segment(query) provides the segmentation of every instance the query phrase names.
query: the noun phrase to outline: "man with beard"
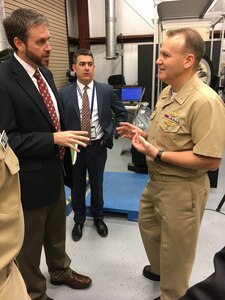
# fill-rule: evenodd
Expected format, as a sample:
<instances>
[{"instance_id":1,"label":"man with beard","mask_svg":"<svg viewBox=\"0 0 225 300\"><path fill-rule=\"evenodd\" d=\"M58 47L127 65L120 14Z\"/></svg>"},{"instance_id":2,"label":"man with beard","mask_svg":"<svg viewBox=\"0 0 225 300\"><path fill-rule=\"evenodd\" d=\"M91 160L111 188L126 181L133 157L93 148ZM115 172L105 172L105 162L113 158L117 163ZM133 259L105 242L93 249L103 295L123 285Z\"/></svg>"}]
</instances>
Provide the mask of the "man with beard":
<instances>
[{"instance_id":1,"label":"man with beard","mask_svg":"<svg viewBox=\"0 0 225 300\"><path fill-rule=\"evenodd\" d=\"M57 285L66 285L75 289L83 289L91 286L91 278L77 273L70 268L71 261L65 252L66 220L65 204L64 179L69 180L71 161L69 147L77 151L73 145L77 144L85 147L89 138L85 136L88 132L82 131L64 131L65 124L60 101L51 73L47 68L51 49L49 41L50 36L48 28L48 21L44 16L32 10L26 9L18 9L3 21L8 41L14 51L14 55L0 65L0 89L1 95L0 104L1 108L0 129L5 129L10 145L18 157L20 165L21 194L25 223L25 236L23 246L18 257L19 267L26 284L31 299L42 300L50 299L46 293L46 280L40 269L42 247L43 245L51 283Z\"/></svg>"}]
</instances>

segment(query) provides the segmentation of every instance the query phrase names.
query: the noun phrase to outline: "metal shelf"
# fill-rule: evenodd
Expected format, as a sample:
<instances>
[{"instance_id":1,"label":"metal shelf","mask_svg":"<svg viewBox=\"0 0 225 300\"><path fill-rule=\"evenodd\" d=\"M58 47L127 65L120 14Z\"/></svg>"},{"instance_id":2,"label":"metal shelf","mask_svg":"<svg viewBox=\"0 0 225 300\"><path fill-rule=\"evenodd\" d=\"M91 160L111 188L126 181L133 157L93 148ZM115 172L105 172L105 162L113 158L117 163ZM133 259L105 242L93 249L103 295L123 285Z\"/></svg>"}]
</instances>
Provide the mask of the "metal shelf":
<instances>
[{"instance_id":1,"label":"metal shelf","mask_svg":"<svg viewBox=\"0 0 225 300\"><path fill-rule=\"evenodd\" d=\"M198 19L202 19L209 8L214 1L215 0L168 0L166 1L160 1L157 6L158 15L159 17L159 21L172 20L188 19L192 19L196 18Z\"/></svg>"}]
</instances>

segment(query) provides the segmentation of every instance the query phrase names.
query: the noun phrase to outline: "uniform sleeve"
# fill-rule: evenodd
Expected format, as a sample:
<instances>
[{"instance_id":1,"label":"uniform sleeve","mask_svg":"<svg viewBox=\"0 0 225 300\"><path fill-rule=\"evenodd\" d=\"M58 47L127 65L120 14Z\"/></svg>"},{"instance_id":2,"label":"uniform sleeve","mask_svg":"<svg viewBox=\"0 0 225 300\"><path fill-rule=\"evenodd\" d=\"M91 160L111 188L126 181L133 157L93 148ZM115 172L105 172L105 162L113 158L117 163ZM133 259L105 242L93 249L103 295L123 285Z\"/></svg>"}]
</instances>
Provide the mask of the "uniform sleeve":
<instances>
[{"instance_id":1,"label":"uniform sleeve","mask_svg":"<svg viewBox=\"0 0 225 300\"><path fill-rule=\"evenodd\" d=\"M225 107L223 102L218 98L208 101L204 101L198 109L194 111L194 114L190 124L191 128L193 141L194 143L193 152L200 155L218 158L222 158L224 150L225 144L225 128L224 124L225 120Z\"/></svg>"}]
</instances>

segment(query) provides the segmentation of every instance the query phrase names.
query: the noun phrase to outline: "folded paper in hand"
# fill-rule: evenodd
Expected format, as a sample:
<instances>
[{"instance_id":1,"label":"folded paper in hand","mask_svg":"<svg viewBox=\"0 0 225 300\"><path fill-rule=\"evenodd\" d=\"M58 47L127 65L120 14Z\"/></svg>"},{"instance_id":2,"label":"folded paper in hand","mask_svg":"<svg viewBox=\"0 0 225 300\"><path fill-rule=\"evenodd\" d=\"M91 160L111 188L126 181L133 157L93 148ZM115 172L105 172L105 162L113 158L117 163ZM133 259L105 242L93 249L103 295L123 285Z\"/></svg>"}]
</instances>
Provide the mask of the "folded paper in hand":
<instances>
[{"instance_id":1,"label":"folded paper in hand","mask_svg":"<svg viewBox=\"0 0 225 300\"><path fill-rule=\"evenodd\" d=\"M71 154L72 164L74 165L76 161L77 156L77 152L72 149L69 150L71 150ZM77 149L77 144L75 144L74 145Z\"/></svg>"}]
</instances>

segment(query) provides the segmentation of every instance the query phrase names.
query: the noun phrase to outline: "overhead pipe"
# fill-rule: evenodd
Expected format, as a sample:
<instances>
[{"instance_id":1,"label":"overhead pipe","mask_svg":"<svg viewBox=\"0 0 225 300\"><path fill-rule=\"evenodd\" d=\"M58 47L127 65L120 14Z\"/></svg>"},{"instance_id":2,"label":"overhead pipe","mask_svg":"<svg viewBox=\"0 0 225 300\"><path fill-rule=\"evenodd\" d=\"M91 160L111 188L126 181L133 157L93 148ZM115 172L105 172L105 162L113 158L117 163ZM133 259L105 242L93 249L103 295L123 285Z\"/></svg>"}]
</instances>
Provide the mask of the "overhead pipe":
<instances>
[{"instance_id":1,"label":"overhead pipe","mask_svg":"<svg viewBox=\"0 0 225 300\"><path fill-rule=\"evenodd\" d=\"M106 59L110 60L117 59L118 55L118 54L116 51L116 22L117 20L115 16L115 0L105 0L105 16L106 36Z\"/></svg>"}]
</instances>

